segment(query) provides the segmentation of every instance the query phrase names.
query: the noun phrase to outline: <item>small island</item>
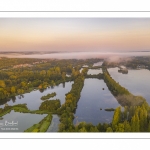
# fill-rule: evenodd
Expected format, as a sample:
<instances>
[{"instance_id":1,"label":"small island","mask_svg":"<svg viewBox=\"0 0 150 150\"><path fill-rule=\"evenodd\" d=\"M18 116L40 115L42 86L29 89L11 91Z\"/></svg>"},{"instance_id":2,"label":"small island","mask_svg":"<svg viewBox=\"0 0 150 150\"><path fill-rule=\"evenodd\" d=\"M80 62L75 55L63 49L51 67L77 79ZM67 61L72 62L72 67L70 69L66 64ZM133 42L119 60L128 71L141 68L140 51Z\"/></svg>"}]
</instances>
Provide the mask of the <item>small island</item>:
<instances>
[{"instance_id":1,"label":"small island","mask_svg":"<svg viewBox=\"0 0 150 150\"><path fill-rule=\"evenodd\" d=\"M105 111L115 111L115 109L113 108L106 108Z\"/></svg>"},{"instance_id":2,"label":"small island","mask_svg":"<svg viewBox=\"0 0 150 150\"><path fill-rule=\"evenodd\" d=\"M60 108L61 104L60 105L60 100L58 99L54 100L47 100L41 103L41 106L40 104L39 110L43 111L47 111L55 113L54 112L56 113L58 108Z\"/></svg>"},{"instance_id":3,"label":"small island","mask_svg":"<svg viewBox=\"0 0 150 150\"><path fill-rule=\"evenodd\" d=\"M55 96L56 96L56 93L54 92L50 94L45 95L47 96L43 96L42 95L41 100L46 100Z\"/></svg>"}]
</instances>

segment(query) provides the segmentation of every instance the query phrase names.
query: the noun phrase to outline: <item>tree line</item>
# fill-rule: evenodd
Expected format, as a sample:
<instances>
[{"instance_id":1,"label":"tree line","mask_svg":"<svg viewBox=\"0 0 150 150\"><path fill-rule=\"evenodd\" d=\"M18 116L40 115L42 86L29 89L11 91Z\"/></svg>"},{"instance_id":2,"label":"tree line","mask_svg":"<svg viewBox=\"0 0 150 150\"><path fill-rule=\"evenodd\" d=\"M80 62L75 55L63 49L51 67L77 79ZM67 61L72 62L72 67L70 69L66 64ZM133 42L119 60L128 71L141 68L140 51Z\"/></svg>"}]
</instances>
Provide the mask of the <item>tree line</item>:
<instances>
[{"instance_id":1,"label":"tree line","mask_svg":"<svg viewBox=\"0 0 150 150\"><path fill-rule=\"evenodd\" d=\"M79 71L84 64L91 65L95 62L99 61L97 60L99 59L93 60L95 59L83 60L78 60L74 59L70 60L55 60L47 59L42 61L42 63L38 63L34 65L31 67L25 67L17 68L13 69L12 66L18 64L31 63L29 64L35 63L41 61L40 59L22 59L14 58L16 59L10 58L1 58L0 61L1 64L6 64L3 66L9 69L5 70L0 70L0 101L6 99L32 91L34 89L38 89L42 91L48 87L52 87L61 83L63 83L67 81L73 81L80 73ZM66 74L71 74L71 76L67 78ZM6 61L9 63L4 63Z\"/></svg>"},{"instance_id":2,"label":"tree line","mask_svg":"<svg viewBox=\"0 0 150 150\"><path fill-rule=\"evenodd\" d=\"M59 130L61 132L71 132L74 128L73 121L74 117L74 113L76 109L78 100L79 100L80 96L80 94L84 85L84 83L85 75L86 75L88 70L85 68L84 68L81 73L81 74L78 75L74 81L74 85L73 83L71 91L67 93L65 99L65 103L63 104L62 105L58 110L58 114L60 115L60 119Z\"/></svg>"}]
</instances>

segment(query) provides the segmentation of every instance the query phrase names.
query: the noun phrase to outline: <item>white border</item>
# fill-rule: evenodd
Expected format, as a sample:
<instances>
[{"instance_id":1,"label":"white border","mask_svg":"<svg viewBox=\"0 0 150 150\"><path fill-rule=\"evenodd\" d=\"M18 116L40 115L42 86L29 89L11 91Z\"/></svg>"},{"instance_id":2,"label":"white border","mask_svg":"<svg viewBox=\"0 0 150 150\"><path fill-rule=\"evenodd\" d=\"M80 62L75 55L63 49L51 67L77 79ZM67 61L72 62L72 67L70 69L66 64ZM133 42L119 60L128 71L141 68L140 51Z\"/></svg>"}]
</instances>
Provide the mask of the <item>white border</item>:
<instances>
[{"instance_id":1,"label":"white border","mask_svg":"<svg viewBox=\"0 0 150 150\"><path fill-rule=\"evenodd\" d=\"M143 0L145 1L139 0L19 0L4 0L0 2L0 10L3 11L45 11L45 10L50 11L100 11L98 10L105 11L142 11L149 10L149 0Z\"/></svg>"},{"instance_id":2,"label":"white border","mask_svg":"<svg viewBox=\"0 0 150 150\"><path fill-rule=\"evenodd\" d=\"M34 18L32 17L37 18L98 18L129 18L149 18L150 16L150 12L0 12L0 18Z\"/></svg>"},{"instance_id":3,"label":"white border","mask_svg":"<svg viewBox=\"0 0 150 150\"><path fill-rule=\"evenodd\" d=\"M150 12L0 12L0 18L142 18L150 18ZM65 139L63 138L70 139L79 139L81 138L86 139L88 138L93 139L97 138L98 139L106 139L104 138L111 139L131 139L129 138L135 139L139 138L141 139L150 138L150 134L148 133L100 133L102 132L96 133L13 133L9 132L11 133L0 133L0 138L8 139L15 138L20 138L18 139L25 138L30 138L28 139L34 138L32 139L43 138L41 139L49 138L56 139L54 138L61 139Z\"/></svg>"},{"instance_id":4,"label":"white border","mask_svg":"<svg viewBox=\"0 0 150 150\"><path fill-rule=\"evenodd\" d=\"M124 133L112 133L102 132L88 133L90 132L82 133L74 133L76 132L68 133L65 132L61 133L55 133L49 132L51 133L45 132L47 133L0 133L0 138L9 139L14 138L18 138L18 139L22 138L37 139L49 139L47 138L54 139L85 139L150 139L150 133Z\"/></svg>"}]
</instances>

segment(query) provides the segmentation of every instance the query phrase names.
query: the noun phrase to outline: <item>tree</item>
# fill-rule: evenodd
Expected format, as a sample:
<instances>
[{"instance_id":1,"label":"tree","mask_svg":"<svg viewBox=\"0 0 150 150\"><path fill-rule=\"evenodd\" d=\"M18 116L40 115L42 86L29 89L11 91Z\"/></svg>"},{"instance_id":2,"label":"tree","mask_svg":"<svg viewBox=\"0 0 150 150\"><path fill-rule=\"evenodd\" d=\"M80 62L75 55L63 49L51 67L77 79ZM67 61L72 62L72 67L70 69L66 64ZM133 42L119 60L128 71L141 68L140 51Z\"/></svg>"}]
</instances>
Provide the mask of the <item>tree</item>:
<instances>
[{"instance_id":1,"label":"tree","mask_svg":"<svg viewBox=\"0 0 150 150\"><path fill-rule=\"evenodd\" d=\"M13 85L11 88L11 92L13 95L16 91L16 89Z\"/></svg>"},{"instance_id":2,"label":"tree","mask_svg":"<svg viewBox=\"0 0 150 150\"><path fill-rule=\"evenodd\" d=\"M125 120L126 120L128 116L127 117L128 111L128 107L126 105L124 108L124 114L123 112L124 116L123 115L124 119Z\"/></svg>"},{"instance_id":3,"label":"tree","mask_svg":"<svg viewBox=\"0 0 150 150\"><path fill-rule=\"evenodd\" d=\"M150 132L150 123L149 121L148 128L148 132Z\"/></svg>"},{"instance_id":4,"label":"tree","mask_svg":"<svg viewBox=\"0 0 150 150\"><path fill-rule=\"evenodd\" d=\"M6 86L4 81L2 80L0 80L0 87L5 88Z\"/></svg>"},{"instance_id":5,"label":"tree","mask_svg":"<svg viewBox=\"0 0 150 150\"><path fill-rule=\"evenodd\" d=\"M65 131L65 124L61 123L59 125L59 131L61 132Z\"/></svg>"},{"instance_id":6,"label":"tree","mask_svg":"<svg viewBox=\"0 0 150 150\"><path fill-rule=\"evenodd\" d=\"M84 128L86 127L82 127L79 131L80 132L86 132L88 131Z\"/></svg>"},{"instance_id":7,"label":"tree","mask_svg":"<svg viewBox=\"0 0 150 150\"><path fill-rule=\"evenodd\" d=\"M131 122L131 132L139 132L140 130L139 118L137 113L132 117Z\"/></svg>"},{"instance_id":8,"label":"tree","mask_svg":"<svg viewBox=\"0 0 150 150\"><path fill-rule=\"evenodd\" d=\"M124 124L123 123L119 123L116 128L116 132L124 132Z\"/></svg>"},{"instance_id":9,"label":"tree","mask_svg":"<svg viewBox=\"0 0 150 150\"><path fill-rule=\"evenodd\" d=\"M90 130L90 132L99 132L97 128L95 127L91 127Z\"/></svg>"},{"instance_id":10,"label":"tree","mask_svg":"<svg viewBox=\"0 0 150 150\"><path fill-rule=\"evenodd\" d=\"M62 74L62 78L65 82L66 74L64 71Z\"/></svg>"},{"instance_id":11,"label":"tree","mask_svg":"<svg viewBox=\"0 0 150 150\"><path fill-rule=\"evenodd\" d=\"M24 81L22 83L21 81L21 85L24 89L27 84L25 81Z\"/></svg>"},{"instance_id":12,"label":"tree","mask_svg":"<svg viewBox=\"0 0 150 150\"><path fill-rule=\"evenodd\" d=\"M131 127L128 121L126 119L124 122L124 132L131 132Z\"/></svg>"},{"instance_id":13,"label":"tree","mask_svg":"<svg viewBox=\"0 0 150 150\"><path fill-rule=\"evenodd\" d=\"M106 131L107 132L113 132L112 128L110 127L108 127Z\"/></svg>"},{"instance_id":14,"label":"tree","mask_svg":"<svg viewBox=\"0 0 150 150\"><path fill-rule=\"evenodd\" d=\"M119 108L115 108L117 109L115 110L112 122L112 127L114 131L116 126L116 124L117 126L121 119L121 107L117 107Z\"/></svg>"}]
</instances>

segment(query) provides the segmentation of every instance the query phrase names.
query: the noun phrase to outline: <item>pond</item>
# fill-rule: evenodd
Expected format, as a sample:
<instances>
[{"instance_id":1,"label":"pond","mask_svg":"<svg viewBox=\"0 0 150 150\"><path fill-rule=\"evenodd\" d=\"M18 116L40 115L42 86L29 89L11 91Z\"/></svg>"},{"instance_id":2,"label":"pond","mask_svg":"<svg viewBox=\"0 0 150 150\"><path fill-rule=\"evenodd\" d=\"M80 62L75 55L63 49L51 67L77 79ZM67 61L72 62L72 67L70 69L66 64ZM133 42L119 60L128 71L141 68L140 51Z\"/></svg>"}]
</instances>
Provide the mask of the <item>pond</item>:
<instances>
[{"instance_id":1,"label":"pond","mask_svg":"<svg viewBox=\"0 0 150 150\"><path fill-rule=\"evenodd\" d=\"M106 111L103 109L110 108L115 108L119 106L120 106L116 99L115 98L110 92L108 89L107 85L105 84L103 80L95 79L91 79L91 78L89 79L85 79L84 84L84 86L81 92L81 96L77 104L77 108L75 114L74 125L79 124L77 123L82 122L84 121L88 123L93 123L91 124L96 125L99 123L110 123L112 120L112 116L113 118L114 111ZM102 110L99 109L101 108ZM104 91L103 89L104 87Z\"/></svg>"},{"instance_id":2,"label":"pond","mask_svg":"<svg viewBox=\"0 0 150 150\"><path fill-rule=\"evenodd\" d=\"M53 116L51 124L48 129L47 132L58 132L60 120L59 122L59 116L57 115L51 115Z\"/></svg>"},{"instance_id":3,"label":"pond","mask_svg":"<svg viewBox=\"0 0 150 150\"><path fill-rule=\"evenodd\" d=\"M32 124L36 124L40 122L45 116L46 118L46 114L41 115L37 114L23 113L15 112L12 110L11 112L7 114L2 117L4 119L0 120L0 132L25 132L23 131L30 127L34 125ZM11 127L10 123L13 123Z\"/></svg>"},{"instance_id":4,"label":"pond","mask_svg":"<svg viewBox=\"0 0 150 150\"><path fill-rule=\"evenodd\" d=\"M103 73L101 68L97 69L89 69L87 73L88 75L92 74L91 75L102 73Z\"/></svg>"},{"instance_id":5,"label":"pond","mask_svg":"<svg viewBox=\"0 0 150 150\"><path fill-rule=\"evenodd\" d=\"M94 63L93 66L100 66L104 63L101 61L100 62Z\"/></svg>"},{"instance_id":6,"label":"pond","mask_svg":"<svg viewBox=\"0 0 150 150\"><path fill-rule=\"evenodd\" d=\"M36 110L39 109L40 104L44 101L41 100L41 97L48 94L49 93L56 92L56 96L50 99L60 99L62 105L65 101L65 94L69 92L70 91L72 87L73 81L69 82L65 82L65 84L58 84L60 85L53 87L55 88L48 88L41 93L39 90L24 94L24 97L20 99L17 95L15 100L11 100L7 102L6 103L11 106L12 105L22 104L26 103L28 108L28 109L32 110ZM4 107L4 103L3 105L0 105L0 108L3 108Z\"/></svg>"},{"instance_id":7,"label":"pond","mask_svg":"<svg viewBox=\"0 0 150 150\"><path fill-rule=\"evenodd\" d=\"M136 95L140 95L144 97L147 101L149 104L150 106L150 82L149 84L150 78L150 71L146 69L136 70L128 70L128 74L123 74L118 72L119 69L117 67L115 68L109 68L108 71L112 77L115 81L119 82L119 84L129 90L132 94Z\"/></svg>"},{"instance_id":8,"label":"pond","mask_svg":"<svg viewBox=\"0 0 150 150\"><path fill-rule=\"evenodd\" d=\"M81 67L88 67L88 65L84 65Z\"/></svg>"}]
</instances>

